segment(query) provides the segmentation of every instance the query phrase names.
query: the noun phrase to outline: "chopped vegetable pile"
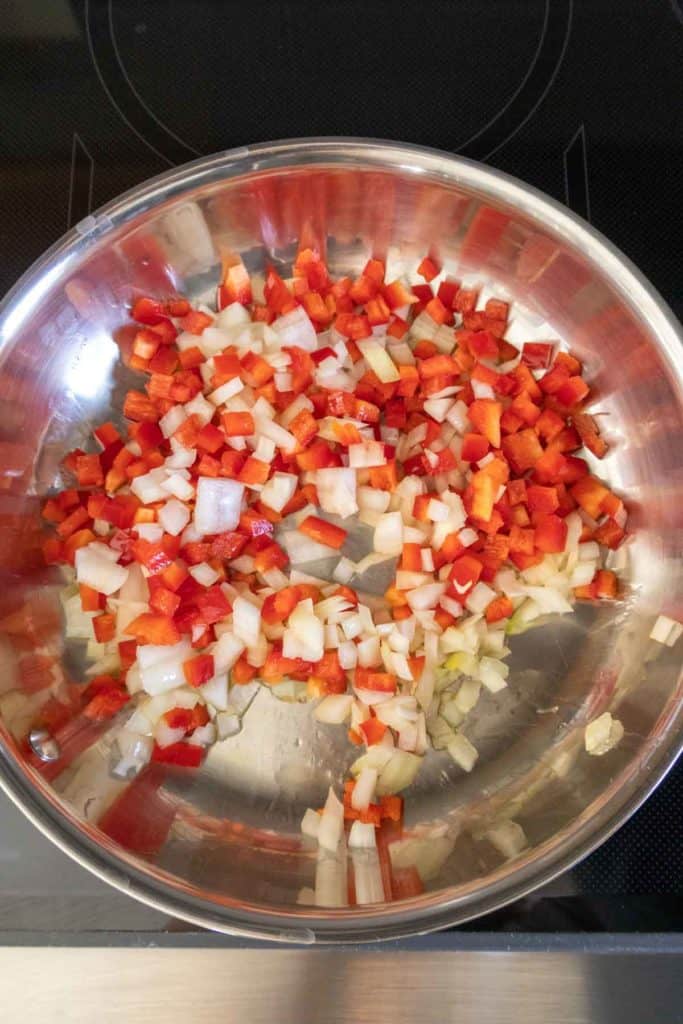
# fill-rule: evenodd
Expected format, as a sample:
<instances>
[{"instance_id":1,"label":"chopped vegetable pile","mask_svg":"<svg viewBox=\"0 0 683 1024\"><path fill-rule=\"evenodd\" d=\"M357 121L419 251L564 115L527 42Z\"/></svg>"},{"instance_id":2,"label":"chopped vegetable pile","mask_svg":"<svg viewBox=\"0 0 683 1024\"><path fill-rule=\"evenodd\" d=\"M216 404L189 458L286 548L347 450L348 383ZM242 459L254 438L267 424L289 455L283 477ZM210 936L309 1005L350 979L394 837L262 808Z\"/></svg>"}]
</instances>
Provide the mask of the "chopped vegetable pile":
<instances>
[{"instance_id":1,"label":"chopped vegetable pile","mask_svg":"<svg viewBox=\"0 0 683 1024\"><path fill-rule=\"evenodd\" d=\"M98 451L74 451L64 460L75 484L46 501L42 515L55 529L44 545L47 563L74 566L75 583L64 596L68 635L94 640L92 680L83 695L86 716L103 721L136 697L121 746L125 770L137 770L149 760L196 768L212 743L238 733L246 702L239 688L261 684L282 695L310 698L318 721L343 726L359 751L342 802L331 792L323 813L308 812L303 830L333 851L351 819L350 845L372 847L375 826L401 818L401 791L412 782L429 747L446 749L463 771L471 772L479 754L462 729L482 692L506 688L508 637L543 616L571 612L574 600L614 600L619 584L609 558L624 540L627 514L621 499L593 474L582 449L601 459L608 449L593 418L582 409L590 394L579 360L550 342L530 341L519 348L506 340L509 303L491 298L479 309L477 292L444 275L435 259L425 258L417 270L424 284L386 281L383 262L371 258L358 278L332 279L317 252L302 250L287 281L270 268L260 295L241 261L226 260L215 312L181 298L139 297L132 306L132 345L123 358L145 378L124 400L125 433L108 422L94 430ZM394 579L379 602L363 592L364 573L381 563L389 565ZM372 550L358 563L349 558L349 530L361 523L373 534ZM332 583L297 567L333 557Z\"/></svg>"}]
</instances>

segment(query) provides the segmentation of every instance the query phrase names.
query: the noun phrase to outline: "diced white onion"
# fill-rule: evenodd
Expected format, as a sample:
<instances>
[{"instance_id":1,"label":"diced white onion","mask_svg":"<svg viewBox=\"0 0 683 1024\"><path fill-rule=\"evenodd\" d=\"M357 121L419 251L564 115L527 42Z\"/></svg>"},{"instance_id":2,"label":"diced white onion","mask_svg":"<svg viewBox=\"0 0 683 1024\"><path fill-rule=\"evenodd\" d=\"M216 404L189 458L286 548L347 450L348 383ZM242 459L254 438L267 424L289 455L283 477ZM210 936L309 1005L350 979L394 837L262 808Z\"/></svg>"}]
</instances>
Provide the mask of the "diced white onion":
<instances>
[{"instance_id":1,"label":"diced white onion","mask_svg":"<svg viewBox=\"0 0 683 1024\"><path fill-rule=\"evenodd\" d=\"M197 484L196 501L194 513L194 525L201 535L208 535L234 530L239 522L245 486L233 480L217 478L200 477Z\"/></svg>"},{"instance_id":2,"label":"diced white onion","mask_svg":"<svg viewBox=\"0 0 683 1024\"><path fill-rule=\"evenodd\" d=\"M330 694L322 699L315 709L314 716L318 721L329 724L341 724L349 718L354 697L350 694Z\"/></svg>"}]
</instances>

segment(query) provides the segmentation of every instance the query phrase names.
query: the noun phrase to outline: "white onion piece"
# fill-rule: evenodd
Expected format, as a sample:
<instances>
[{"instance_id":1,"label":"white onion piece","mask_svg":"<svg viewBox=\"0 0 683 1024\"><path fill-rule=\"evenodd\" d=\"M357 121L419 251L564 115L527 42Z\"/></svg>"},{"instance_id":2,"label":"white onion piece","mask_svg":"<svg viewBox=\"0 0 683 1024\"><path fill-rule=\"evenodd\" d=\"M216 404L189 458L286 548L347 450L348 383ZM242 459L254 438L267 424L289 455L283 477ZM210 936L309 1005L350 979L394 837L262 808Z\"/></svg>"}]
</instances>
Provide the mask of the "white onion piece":
<instances>
[{"instance_id":1,"label":"white onion piece","mask_svg":"<svg viewBox=\"0 0 683 1024\"><path fill-rule=\"evenodd\" d=\"M351 802L352 807L356 810L361 811L367 810L369 804L373 801L377 779L377 769L368 767L362 770L357 779L352 793Z\"/></svg>"},{"instance_id":2,"label":"white onion piece","mask_svg":"<svg viewBox=\"0 0 683 1024\"><path fill-rule=\"evenodd\" d=\"M217 407L222 405L237 395L244 389L244 385L239 377L234 377L217 388L208 395L208 399L213 405Z\"/></svg>"},{"instance_id":3,"label":"white onion piece","mask_svg":"<svg viewBox=\"0 0 683 1024\"><path fill-rule=\"evenodd\" d=\"M317 541L295 530L281 534L280 540L292 564L301 564L331 557L336 552L328 546Z\"/></svg>"},{"instance_id":4,"label":"white onion piece","mask_svg":"<svg viewBox=\"0 0 683 1024\"><path fill-rule=\"evenodd\" d=\"M202 562L190 567L188 571L193 578L204 587L210 587L220 578L220 574L211 566L207 562Z\"/></svg>"},{"instance_id":5,"label":"white onion piece","mask_svg":"<svg viewBox=\"0 0 683 1024\"><path fill-rule=\"evenodd\" d=\"M164 748L172 745L184 739L185 733L185 729L181 727L172 729L162 717L157 723L154 730L154 737L156 742L159 747Z\"/></svg>"},{"instance_id":6,"label":"white onion piece","mask_svg":"<svg viewBox=\"0 0 683 1024\"><path fill-rule=\"evenodd\" d=\"M380 647L380 641L378 636L369 636L360 641L357 646L358 664L364 668L373 668L378 666L381 662Z\"/></svg>"},{"instance_id":7,"label":"white onion piece","mask_svg":"<svg viewBox=\"0 0 683 1024\"><path fill-rule=\"evenodd\" d=\"M312 601L308 599L298 603L288 620L288 626L283 633L283 657L288 658L302 658L307 661L317 662L323 657L324 649L324 627L313 611Z\"/></svg>"},{"instance_id":8,"label":"white onion piece","mask_svg":"<svg viewBox=\"0 0 683 1024\"><path fill-rule=\"evenodd\" d=\"M383 443L376 441L368 441L370 442L348 445L349 467L356 469L377 467L386 465L387 460L385 455Z\"/></svg>"},{"instance_id":9,"label":"white onion piece","mask_svg":"<svg viewBox=\"0 0 683 1024\"><path fill-rule=\"evenodd\" d=\"M673 647L683 632L683 625L668 617L669 616L659 615L649 635L651 639L668 646Z\"/></svg>"},{"instance_id":10,"label":"white onion piece","mask_svg":"<svg viewBox=\"0 0 683 1024\"><path fill-rule=\"evenodd\" d=\"M258 642L260 633L261 619L260 609L245 598L239 597L233 602L233 631L236 637L248 647L254 647Z\"/></svg>"},{"instance_id":11,"label":"white onion piece","mask_svg":"<svg viewBox=\"0 0 683 1024\"><path fill-rule=\"evenodd\" d=\"M214 406L199 393L189 402L185 403L183 407L188 416L195 415L201 422L203 426L210 422L215 412Z\"/></svg>"},{"instance_id":12,"label":"white onion piece","mask_svg":"<svg viewBox=\"0 0 683 1024\"><path fill-rule=\"evenodd\" d=\"M386 512L389 506L391 498L391 494L386 491L382 491L366 486L361 486L357 488L357 501L361 509L370 509L377 512L382 513Z\"/></svg>"},{"instance_id":13,"label":"white onion piece","mask_svg":"<svg viewBox=\"0 0 683 1024\"><path fill-rule=\"evenodd\" d=\"M382 515L375 529L373 545L375 552L387 555L397 556L401 553L403 545L403 520L400 512L389 512Z\"/></svg>"},{"instance_id":14,"label":"white onion piece","mask_svg":"<svg viewBox=\"0 0 683 1024\"><path fill-rule=\"evenodd\" d=\"M342 584L348 584L355 572L355 564L343 555L339 560L333 572L333 579Z\"/></svg>"},{"instance_id":15,"label":"white onion piece","mask_svg":"<svg viewBox=\"0 0 683 1024\"><path fill-rule=\"evenodd\" d=\"M76 578L79 583L83 583L108 596L120 589L126 582L129 572L128 568L118 565L111 557L111 550L109 556L105 556L96 549L101 546L95 542L75 550L75 562ZM118 553L113 552L114 558L118 557Z\"/></svg>"},{"instance_id":16,"label":"white onion piece","mask_svg":"<svg viewBox=\"0 0 683 1024\"><path fill-rule=\"evenodd\" d=\"M457 733L454 737L448 744L447 748L449 753L455 762L466 772L471 772L478 758L478 753L476 749L462 733Z\"/></svg>"},{"instance_id":17,"label":"white onion piece","mask_svg":"<svg viewBox=\"0 0 683 1024\"><path fill-rule=\"evenodd\" d=\"M353 697L351 694L330 694L322 699L314 711L314 716L318 721L329 724L341 724L347 720L350 716Z\"/></svg>"},{"instance_id":18,"label":"white onion piece","mask_svg":"<svg viewBox=\"0 0 683 1024\"><path fill-rule=\"evenodd\" d=\"M281 347L288 347L295 346L310 352L317 351L317 336L314 326L302 306L298 306L292 310L274 320L271 327L277 336L277 344Z\"/></svg>"},{"instance_id":19,"label":"white onion piece","mask_svg":"<svg viewBox=\"0 0 683 1024\"><path fill-rule=\"evenodd\" d=\"M363 849L372 850L376 849L375 825L355 820L352 825L349 834L349 846L358 849ZM368 807L366 806L355 808L359 810L364 810ZM383 899L383 893L378 897L378 901ZM355 793L358 787L358 783L356 783Z\"/></svg>"},{"instance_id":20,"label":"white onion piece","mask_svg":"<svg viewBox=\"0 0 683 1024\"><path fill-rule=\"evenodd\" d=\"M382 383L392 383L400 380L400 374L387 351L377 340L366 339L357 342L358 347L367 363Z\"/></svg>"},{"instance_id":21,"label":"white onion piece","mask_svg":"<svg viewBox=\"0 0 683 1024\"><path fill-rule=\"evenodd\" d=\"M381 903L385 900L384 886L378 853L376 849L357 848L366 845L365 830L362 839L359 839L359 828L354 834L354 845L351 847L351 834L355 826L363 826L359 821L353 823L349 837L350 852L354 870L354 884L356 903L359 906ZM369 826L373 833L374 842L374 826ZM368 843L370 838L368 834Z\"/></svg>"},{"instance_id":22,"label":"white onion piece","mask_svg":"<svg viewBox=\"0 0 683 1024\"><path fill-rule=\"evenodd\" d=\"M187 525L190 519L190 513L188 508L180 501L176 498L172 498L158 510L157 515L159 523L165 532L173 536L179 535ZM190 484L190 490L193 491L193 489Z\"/></svg>"},{"instance_id":23,"label":"white onion piece","mask_svg":"<svg viewBox=\"0 0 683 1024\"><path fill-rule=\"evenodd\" d=\"M496 592L485 583L479 582L472 589L465 601L465 607L474 614L482 613L496 596Z\"/></svg>"},{"instance_id":24,"label":"white onion piece","mask_svg":"<svg viewBox=\"0 0 683 1024\"><path fill-rule=\"evenodd\" d=\"M332 852L336 851L343 833L344 825L344 812L342 804L335 795L334 790L330 787L318 830L318 842L321 847Z\"/></svg>"},{"instance_id":25,"label":"white onion piece","mask_svg":"<svg viewBox=\"0 0 683 1024\"><path fill-rule=\"evenodd\" d=\"M280 513L292 498L298 485L298 479L294 474L275 472L263 487L260 496L260 500L274 511Z\"/></svg>"},{"instance_id":26,"label":"white onion piece","mask_svg":"<svg viewBox=\"0 0 683 1024\"><path fill-rule=\"evenodd\" d=\"M569 576L569 582L571 587L578 587L590 584L595 576L596 567L596 563L592 561L579 561Z\"/></svg>"},{"instance_id":27,"label":"white onion piece","mask_svg":"<svg viewBox=\"0 0 683 1024\"><path fill-rule=\"evenodd\" d=\"M303 817L301 824L301 830L303 834L308 836L317 840L321 817L314 809L308 808Z\"/></svg>"},{"instance_id":28,"label":"white onion piece","mask_svg":"<svg viewBox=\"0 0 683 1024\"><path fill-rule=\"evenodd\" d=\"M424 410L432 419L439 423L443 423L446 419L448 414L454 403L450 398L438 398L432 397L424 402Z\"/></svg>"},{"instance_id":29,"label":"white onion piece","mask_svg":"<svg viewBox=\"0 0 683 1024\"><path fill-rule=\"evenodd\" d=\"M374 690L362 687L353 686L353 691L358 700L369 707L378 705L392 699L394 695L393 692Z\"/></svg>"},{"instance_id":30,"label":"white onion piece","mask_svg":"<svg viewBox=\"0 0 683 1024\"><path fill-rule=\"evenodd\" d=\"M204 725L195 728L188 740L189 744L196 746L210 746L215 743L217 736L217 730L214 722L209 722Z\"/></svg>"},{"instance_id":31,"label":"white onion piece","mask_svg":"<svg viewBox=\"0 0 683 1024\"><path fill-rule=\"evenodd\" d=\"M298 447L298 443L294 435L267 416L255 416L256 424L256 434L271 439L277 447L280 448L287 454L294 452Z\"/></svg>"},{"instance_id":32,"label":"white onion piece","mask_svg":"<svg viewBox=\"0 0 683 1024\"><path fill-rule=\"evenodd\" d=\"M345 518L359 511L356 497L357 479L355 470L343 467L320 469L311 474L316 488L320 505L322 509L330 514L335 514Z\"/></svg>"},{"instance_id":33,"label":"white onion piece","mask_svg":"<svg viewBox=\"0 0 683 1024\"><path fill-rule=\"evenodd\" d=\"M189 501L194 497L195 489L193 485L178 472L173 472L166 480L161 483L161 488L181 501ZM191 450L187 449L188 455L193 454ZM175 458L171 456L166 461L167 465L170 458Z\"/></svg>"},{"instance_id":34,"label":"white onion piece","mask_svg":"<svg viewBox=\"0 0 683 1024\"><path fill-rule=\"evenodd\" d=\"M161 541L164 531L163 526L157 523L141 523L136 525L136 530L139 537L152 543L157 543Z\"/></svg>"},{"instance_id":35,"label":"white onion piece","mask_svg":"<svg viewBox=\"0 0 683 1024\"><path fill-rule=\"evenodd\" d=\"M439 601L446 589L446 583L438 582L434 583L429 583L414 589L406 593L406 600L413 611L419 610L432 609L438 605Z\"/></svg>"},{"instance_id":36,"label":"white onion piece","mask_svg":"<svg viewBox=\"0 0 683 1024\"><path fill-rule=\"evenodd\" d=\"M239 522L244 491L244 485L228 479L200 477L197 484L194 524L200 535L214 534L234 530Z\"/></svg>"},{"instance_id":37,"label":"white onion piece","mask_svg":"<svg viewBox=\"0 0 683 1024\"><path fill-rule=\"evenodd\" d=\"M527 595L534 600L540 610L540 614L547 614L554 613L565 614L573 611L572 605L556 590L550 587L527 586L526 591Z\"/></svg>"},{"instance_id":38,"label":"white onion piece","mask_svg":"<svg viewBox=\"0 0 683 1024\"><path fill-rule=\"evenodd\" d=\"M159 426L165 438L170 438L184 422L188 418L183 405L175 405L163 415L159 421Z\"/></svg>"},{"instance_id":39,"label":"white onion piece","mask_svg":"<svg viewBox=\"0 0 683 1024\"><path fill-rule=\"evenodd\" d=\"M126 729L120 731L116 739L121 758L112 770L112 774L119 778L129 778L138 774L145 765L150 761L153 749L153 742L150 736L135 734L129 730L127 722Z\"/></svg>"},{"instance_id":40,"label":"white onion piece","mask_svg":"<svg viewBox=\"0 0 683 1024\"><path fill-rule=\"evenodd\" d=\"M242 727L240 717L236 714L228 710L224 711L220 711L216 716L215 722L218 738L223 740L239 733Z\"/></svg>"},{"instance_id":41,"label":"white onion piece","mask_svg":"<svg viewBox=\"0 0 683 1024\"><path fill-rule=\"evenodd\" d=\"M487 657L482 657L479 664L478 673L479 678L489 692L496 693L503 689L507 686L506 677L509 671L507 666L499 660Z\"/></svg>"},{"instance_id":42,"label":"white onion piece","mask_svg":"<svg viewBox=\"0 0 683 1024\"><path fill-rule=\"evenodd\" d=\"M356 645L352 641L348 640L339 644L338 650L338 654L340 665L345 671L349 671L355 668L358 662L358 654Z\"/></svg>"},{"instance_id":43,"label":"white onion piece","mask_svg":"<svg viewBox=\"0 0 683 1024\"><path fill-rule=\"evenodd\" d=\"M422 758L403 750L394 750L386 764L380 769L377 785L377 792L379 796L388 795L400 792L412 784L422 763Z\"/></svg>"},{"instance_id":44,"label":"white onion piece","mask_svg":"<svg viewBox=\"0 0 683 1024\"><path fill-rule=\"evenodd\" d=\"M469 427L469 422L467 413L468 407L462 400L457 400L454 405L450 408L446 416L446 421L454 427L458 434L462 435L468 431Z\"/></svg>"},{"instance_id":45,"label":"white onion piece","mask_svg":"<svg viewBox=\"0 0 683 1024\"><path fill-rule=\"evenodd\" d=\"M210 680L197 689L207 704L212 706L218 711L226 711L230 708L228 688L228 679L226 674L222 673L216 675Z\"/></svg>"},{"instance_id":46,"label":"white onion piece","mask_svg":"<svg viewBox=\"0 0 683 1024\"><path fill-rule=\"evenodd\" d=\"M624 731L622 723L618 720L613 718L610 712L605 712L587 725L584 734L584 743L586 751L593 756L602 756L615 747L623 737Z\"/></svg>"},{"instance_id":47,"label":"white onion piece","mask_svg":"<svg viewBox=\"0 0 683 1024\"><path fill-rule=\"evenodd\" d=\"M214 668L217 674L219 674L229 671L241 655L245 648L244 642L236 637L231 630L226 629L218 638L211 651L214 659Z\"/></svg>"}]
</instances>

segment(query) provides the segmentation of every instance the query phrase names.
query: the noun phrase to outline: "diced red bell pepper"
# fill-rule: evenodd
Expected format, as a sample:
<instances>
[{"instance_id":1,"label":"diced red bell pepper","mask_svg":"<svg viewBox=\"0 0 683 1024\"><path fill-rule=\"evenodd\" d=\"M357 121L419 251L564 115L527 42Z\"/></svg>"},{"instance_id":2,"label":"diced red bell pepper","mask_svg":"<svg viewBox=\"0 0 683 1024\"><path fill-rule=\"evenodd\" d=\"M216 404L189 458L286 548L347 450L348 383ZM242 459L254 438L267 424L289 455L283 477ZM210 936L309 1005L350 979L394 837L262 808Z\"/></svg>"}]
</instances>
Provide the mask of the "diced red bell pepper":
<instances>
[{"instance_id":1,"label":"diced red bell pepper","mask_svg":"<svg viewBox=\"0 0 683 1024\"><path fill-rule=\"evenodd\" d=\"M625 536L625 532L614 519L608 518L596 528L593 534L593 539L597 542L606 546L612 549L618 548Z\"/></svg>"},{"instance_id":2,"label":"diced red bell pepper","mask_svg":"<svg viewBox=\"0 0 683 1024\"><path fill-rule=\"evenodd\" d=\"M597 478L589 475L577 481L570 489L571 496L585 512L594 519L600 519L602 504L610 492Z\"/></svg>"},{"instance_id":3,"label":"diced red bell pepper","mask_svg":"<svg viewBox=\"0 0 683 1024\"><path fill-rule=\"evenodd\" d=\"M146 421L153 422L157 422L160 417L157 407L148 397L140 392L131 390L125 396L123 408L123 415L128 419L138 422Z\"/></svg>"},{"instance_id":4,"label":"diced red bell pepper","mask_svg":"<svg viewBox=\"0 0 683 1024\"><path fill-rule=\"evenodd\" d=\"M172 619L165 615L154 613L142 613L127 626L125 630L126 634L133 637L140 644L170 645L177 644L181 638L177 627Z\"/></svg>"},{"instance_id":5,"label":"diced red bell pepper","mask_svg":"<svg viewBox=\"0 0 683 1024\"><path fill-rule=\"evenodd\" d=\"M246 654L242 654L232 668L231 673L231 680L234 685L245 685L252 680L259 670L257 668L249 664Z\"/></svg>"},{"instance_id":6,"label":"diced red bell pepper","mask_svg":"<svg viewBox=\"0 0 683 1024\"><path fill-rule=\"evenodd\" d=\"M487 330L473 332L468 339L468 344L470 352L477 360L484 359L496 359L499 353L499 347L496 338Z\"/></svg>"},{"instance_id":7,"label":"diced red bell pepper","mask_svg":"<svg viewBox=\"0 0 683 1024\"><path fill-rule=\"evenodd\" d=\"M522 361L524 365L533 369L545 369L549 366L552 359L554 344L546 342L526 342L522 348Z\"/></svg>"},{"instance_id":8,"label":"diced red bell pepper","mask_svg":"<svg viewBox=\"0 0 683 1024\"><path fill-rule=\"evenodd\" d=\"M354 670L354 683L357 688L364 689L387 692L395 692L397 683L396 676L390 673L382 672L371 669L363 668L359 666Z\"/></svg>"},{"instance_id":9,"label":"diced red bell pepper","mask_svg":"<svg viewBox=\"0 0 683 1024\"><path fill-rule=\"evenodd\" d=\"M389 307L393 310L419 301L412 291L407 288L398 280L383 286L382 291L384 299Z\"/></svg>"},{"instance_id":10,"label":"diced red bell pepper","mask_svg":"<svg viewBox=\"0 0 683 1024\"><path fill-rule=\"evenodd\" d=\"M314 540L331 548L338 549L342 547L347 537L347 531L324 520L314 516L308 516L299 524L298 528L301 532L310 537Z\"/></svg>"},{"instance_id":11,"label":"diced red bell pepper","mask_svg":"<svg viewBox=\"0 0 683 1024\"><path fill-rule=\"evenodd\" d=\"M541 409L534 403L526 392L522 392L521 394L515 397L509 408L513 415L519 417L526 426L535 426L541 415Z\"/></svg>"},{"instance_id":12,"label":"diced red bell pepper","mask_svg":"<svg viewBox=\"0 0 683 1024\"><path fill-rule=\"evenodd\" d=\"M461 451L461 457L464 462L478 462L489 452L489 443L487 438L477 433L465 433Z\"/></svg>"},{"instance_id":13,"label":"diced red bell pepper","mask_svg":"<svg viewBox=\"0 0 683 1024\"><path fill-rule=\"evenodd\" d=\"M213 323L213 317L200 311L192 310L179 320L182 331L192 334L201 335L205 329Z\"/></svg>"},{"instance_id":14,"label":"diced red bell pepper","mask_svg":"<svg viewBox=\"0 0 683 1024\"><path fill-rule=\"evenodd\" d=\"M222 621L231 611L231 605L218 583L195 596L194 601L197 608L199 621L206 626Z\"/></svg>"},{"instance_id":15,"label":"diced red bell pepper","mask_svg":"<svg viewBox=\"0 0 683 1024\"><path fill-rule=\"evenodd\" d=\"M557 489L550 486L530 485L527 490L527 504L530 512L553 513L559 508L559 499Z\"/></svg>"},{"instance_id":16,"label":"diced red bell pepper","mask_svg":"<svg viewBox=\"0 0 683 1024\"><path fill-rule=\"evenodd\" d=\"M603 458L606 454L608 450L608 445L601 436L595 419L590 415L583 413L575 413L572 417L573 423L580 437L583 444L598 458Z\"/></svg>"},{"instance_id":17,"label":"diced red bell pepper","mask_svg":"<svg viewBox=\"0 0 683 1024\"><path fill-rule=\"evenodd\" d=\"M428 379L435 376L458 376L461 372L460 366L456 359L451 356L443 354L438 354L421 360L418 367L419 375L421 379Z\"/></svg>"},{"instance_id":18,"label":"diced red bell pepper","mask_svg":"<svg viewBox=\"0 0 683 1024\"><path fill-rule=\"evenodd\" d=\"M408 899L422 895L424 892L424 886L419 873L415 866L411 865L403 868L391 867L391 892L393 900L401 900Z\"/></svg>"},{"instance_id":19,"label":"diced red bell pepper","mask_svg":"<svg viewBox=\"0 0 683 1024\"><path fill-rule=\"evenodd\" d=\"M131 315L132 319L139 323L150 325L157 324L166 319L166 312L163 303L149 297L141 297L136 299L131 310Z\"/></svg>"},{"instance_id":20,"label":"diced red bell pepper","mask_svg":"<svg viewBox=\"0 0 683 1024\"><path fill-rule=\"evenodd\" d=\"M515 479L509 481L506 488L506 492L510 505L514 506L526 502L526 496L527 490L525 481L522 479Z\"/></svg>"},{"instance_id":21,"label":"diced red bell pepper","mask_svg":"<svg viewBox=\"0 0 683 1024\"><path fill-rule=\"evenodd\" d=\"M75 472L80 486L85 487L96 486L94 487L102 486L104 482L104 477L99 454L84 454L77 456L76 461Z\"/></svg>"},{"instance_id":22,"label":"diced red bell pepper","mask_svg":"<svg viewBox=\"0 0 683 1024\"><path fill-rule=\"evenodd\" d=\"M527 469L532 469L543 454L543 450L534 429L528 428L517 433L508 435L503 438L501 444L502 449L512 468L517 473L524 473Z\"/></svg>"},{"instance_id":23,"label":"diced red bell pepper","mask_svg":"<svg viewBox=\"0 0 683 1024\"><path fill-rule=\"evenodd\" d=\"M471 494L469 510L470 515L478 520L487 521L491 519L496 496L497 486L491 475L483 472L477 472L471 479L470 484L467 490Z\"/></svg>"},{"instance_id":24,"label":"diced red bell pepper","mask_svg":"<svg viewBox=\"0 0 683 1024\"><path fill-rule=\"evenodd\" d=\"M545 553L561 553L565 547L568 529L566 521L555 514L540 514L536 519L534 537L535 545L538 550Z\"/></svg>"},{"instance_id":25,"label":"diced red bell pepper","mask_svg":"<svg viewBox=\"0 0 683 1024\"><path fill-rule=\"evenodd\" d=\"M162 748L155 742L151 759L153 763L172 765L179 767L196 768L200 766L204 755L204 749L199 745L181 741Z\"/></svg>"},{"instance_id":26,"label":"diced red bell pepper","mask_svg":"<svg viewBox=\"0 0 683 1024\"><path fill-rule=\"evenodd\" d=\"M514 608L513 604L509 597L502 595L490 602L485 611L485 616L487 623L491 624L502 620L509 617L513 614Z\"/></svg>"},{"instance_id":27,"label":"diced red bell pepper","mask_svg":"<svg viewBox=\"0 0 683 1024\"><path fill-rule=\"evenodd\" d=\"M156 543L148 541L142 537L133 543L133 558L147 568L151 573L156 574L164 571L170 566L173 560L167 552L160 542Z\"/></svg>"},{"instance_id":28,"label":"diced red bell pepper","mask_svg":"<svg viewBox=\"0 0 683 1024\"><path fill-rule=\"evenodd\" d=\"M160 573L160 578L163 582L164 586L175 592L182 584L188 577L188 572L184 565L180 562L174 562Z\"/></svg>"},{"instance_id":29,"label":"diced red bell pepper","mask_svg":"<svg viewBox=\"0 0 683 1024\"><path fill-rule=\"evenodd\" d=\"M550 442L561 433L565 426L565 422L554 410L548 409L544 409L536 422L535 427L537 433L545 442Z\"/></svg>"},{"instance_id":30,"label":"diced red bell pepper","mask_svg":"<svg viewBox=\"0 0 683 1024\"><path fill-rule=\"evenodd\" d=\"M188 660L183 663L183 670L186 681L190 686L197 687L202 685L210 680L215 675L213 655L207 654L200 654Z\"/></svg>"},{"instance_id":31,"label":"diced red bell pepper","mask_svg":"<svg viewBox=\"0 0 683 1024\"><path fill-rule=\"evenodd\" d=\"M477 557L471 554L464 554L455 560L449 574L449 580L454 584L458 596L464 596L479 581L482 571L482 563Z\"/></svg>"},{"instance_id":32,"label":"diced red bell pepper","mask_svg":"<svg viewBox=\"0 0 683 1024\"><path fill-rule=\"evenodd\" d=\"M249 456L239 472L237 479L248 486L254 484L262 484L266 482L270 473L271 468L269 464L258 459L252 456Z\"/></svg>"},{"instance_id":33,"label":"diced red bell pepper","mask_svg":"<svg viewBox=\"0 0 683 1024\"><path fill-rule=\"evenodd\" d=\"M376 717L372 717L364 722L360 723L359 728L363 734L366 744L370 746L380 742L384 736L387 730L387 726Z\"/></svg>"},{"instance_id":34,"label":"diced red bell pepper","mask_svg":"<svg viewBox=\"0 0 683 1024\"><path fill-rule=\"evenodd\" d=\"M453 308L457 311L463 314L473 312L476 308L479 292L475 289L469 289L460 287L458 290L454 301Z\"/></svg>"},{"instance_id":35,"label":"diced red bell pepper","mask_svg":"<svg viewBox=\"0 0 683 1024\"><path fill-rule=\"evenodd\" d=\"M302 409L294 418L289 425L289 429L303 448L311 442L318 432L318 423L311 413L309 409Z\"/></svg>"},{"instance_id":36,"label":"diced red bell pepper","mask_svg":"<svg viewBox=\"0 0 683 1024\"><path fill-rule=\"evenodd\" d=\"M115 615L108 613L104 613L96 616L93 620L93 627L95 638L98 643L106 643L114 639L115 633L115 624L116 620Z\"/></svg>"},{"instance_id":37,"label":"diced red bell pepper","mask_svg":"<svg viewBox=\"0 0 683 1024\"><path fill-rule=\"evenodd\" d=\"M175 614L181 602L180 597L171 590L161 584L152 589L151 580L160 580L160 577L156 577L150 577L150 606L153 610L172 618Z\"/></svg>"},{"instance_id":38,"label":"diced red bell pepper","mask_svg":"<svg viewBox=\"0 0 683 1024\"><path fill-rule=\"evenodd\" d=\"M607 570L598 570L594 582L596 596L601 599L615 599L617 595L617 578L614 572Z\"/></svg>"},{"instance_id":39,"label":"diced red bell pepper","mask_svg":"<svg viewBox=\"0 0 683 1024\"><path fill-rule=\"evenodd\" d=\"M226 411L221 414L221 422L224 432L228 437L241 436L250 436L254 434L255 430L255 425L253 417L250 412L234 412Z\"/></svg>"},{"instance_id":40,"label":"diced red bell pepper","mask_svg":"<svg viewBox=\"0 0 683 1024\"><path fill-rule=\"evenodd\" d=\"M83 715L92 721L104 721L114 716L131 699L127 691L118 685L114 685L95 694L83 709Z\"/></svg>"},{"instance_id":41,"label":"diced red bell pepper","mask_svg":"<svg viewBox=\"0 0 683 1024\"><path fill-rule=\"evenodd\" d=\"M477 399L468 406L468 417L478 432L484 436L494 448L499 448L501 444L501 438L500 421L502 413L502 404L492 399Z\"/></svg>"},{"instance_id":42,"label":"diced red bell pepper","mask_svg":"<svg viewBox=\"0 0 683 1024\"><path fill-rule=\"evenodd\" d=\"M250 277L242 261L235 262L231 253L223 260L222 277L217 294L217 306L220 311L232 303L237 302L243 305L249 305L252 301L252 289Z\"/></svg>"},{"instance_id":43,"label":"diced red bell pepper","mask_svg":"<svg viewBox=\"0 0 683 1024\"><path fill-rule=\"evenodd\" d=\"M554 392L554 398L558 403L567 408L572 408L585 399L589 393L589 387L581 376L571 376Z\"/></svg>"},{"instance_id":44,"label":"diced red bell pepper","mask_svg":"<svg viewBox=\"0 0 683 1024\"><path fill-rule=\"evenodd\" d=\"M429 283L440 273L440 265L432 258L426 255L417 267L417 273L425 279Z\"/></svg>"}]
</instances>

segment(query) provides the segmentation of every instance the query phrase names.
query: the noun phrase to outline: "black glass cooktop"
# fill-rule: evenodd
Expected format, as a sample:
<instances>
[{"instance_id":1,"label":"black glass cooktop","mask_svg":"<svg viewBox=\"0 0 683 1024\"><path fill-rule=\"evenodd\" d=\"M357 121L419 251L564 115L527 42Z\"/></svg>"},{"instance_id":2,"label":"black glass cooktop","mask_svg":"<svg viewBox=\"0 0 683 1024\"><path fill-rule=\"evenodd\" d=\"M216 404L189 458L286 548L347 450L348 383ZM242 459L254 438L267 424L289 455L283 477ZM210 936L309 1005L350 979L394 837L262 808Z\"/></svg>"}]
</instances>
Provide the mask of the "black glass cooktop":
<instances>
[{"instance_id":1,"label":"black glass cooktop","mask_svg":"<svg viewBox=\"0 0 683 1024\"><path fill-rule=\"evenodd\" d=\"M527 181L571 206L615 242L653 282L680 317L683 313L680 249L683 201L683 122L680 99L683 64L683 8L680 0L430 0L324 0L222 0L6 0L0 7L0 293L70 225L109 199L166 168L221 149L291 136L348 135L390 138L433 146L481 160ZM683 920L683 771L679 765L630 822L585 862L538 893L468 926L461 933L639 933L680 931ZM14 934L141 933L185 929L103 886L54 849L3 799L0 803L0 932Z\"/></svg>"}]
</instances>

